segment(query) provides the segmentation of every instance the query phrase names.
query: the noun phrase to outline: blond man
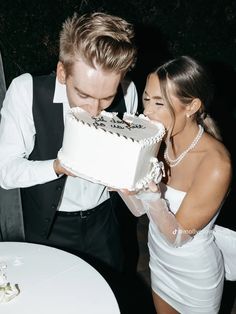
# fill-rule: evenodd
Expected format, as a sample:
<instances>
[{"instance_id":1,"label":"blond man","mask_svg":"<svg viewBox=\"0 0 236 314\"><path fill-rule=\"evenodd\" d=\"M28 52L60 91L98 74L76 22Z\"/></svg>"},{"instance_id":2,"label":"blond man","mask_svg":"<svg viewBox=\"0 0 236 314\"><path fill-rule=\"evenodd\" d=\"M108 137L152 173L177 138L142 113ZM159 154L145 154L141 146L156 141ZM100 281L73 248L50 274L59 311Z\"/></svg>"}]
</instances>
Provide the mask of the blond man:
<instances>
[{"instance_id":1,"label":"blond man","mask_svg":"<svg viewBox=\"0 0 236 314\"><path fill-rule=\"evenodd\" d=\"M117 269L122 269L122 250L118 224L114 212L116 204L116 196L112 197L106 187L85 180L74 176L61 166L57 158L57 153L62 144L65 114L70 107L79 106L94 116L98 115L100 111L104 110L135 113L137 108L137 94L134 84L125 80L126 73L134 66L136 51L133 41L134 34L132 25L118 17L100 12L81 16L75 15L64 22L60 36L60 48L59 61L57 65L56 75L32 76L28 73L21 75L13 80L7 92L1 113L0 138L0 184L3 189L20 188L21 194L26 241L44 244L87 255Z\"/></svg>"}]
</instances>

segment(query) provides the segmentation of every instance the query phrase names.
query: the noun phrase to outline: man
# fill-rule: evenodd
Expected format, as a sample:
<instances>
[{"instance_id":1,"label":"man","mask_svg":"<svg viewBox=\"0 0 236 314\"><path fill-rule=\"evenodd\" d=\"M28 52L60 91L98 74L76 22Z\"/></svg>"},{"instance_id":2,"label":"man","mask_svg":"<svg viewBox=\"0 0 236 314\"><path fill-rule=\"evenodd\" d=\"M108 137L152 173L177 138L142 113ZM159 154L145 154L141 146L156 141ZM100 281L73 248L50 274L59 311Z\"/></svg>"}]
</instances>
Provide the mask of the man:
<instances>
[{"instance_id":1,"label":"man","mask_svg":"<svg viewBox=\"0 0 236 314\"><path fill-rule=\"evenodd\" d=\"M1 113L2 117L0 128L0 186L5 189L21 188L21 194L26 241L45 244L84 254L97 259L118 270L122 269L122 252L119 227L114 211L118 201L117 195L111 196L106 187L76 177L61 166L57 158L57 153L62 144L65 113L71 107L79 106L95 117L103 110L135 113L137 106L137 96L134 84L123 80L127 71L133 67L136 55L136 50L133 43L133 29L131 25L121 18L102 13L92 13L79 17L75 15L64 22L60 37L60 52L56 75L33 77L29 74L24 74L13 80L7 92Z\"/></svg>"}]
</instances>

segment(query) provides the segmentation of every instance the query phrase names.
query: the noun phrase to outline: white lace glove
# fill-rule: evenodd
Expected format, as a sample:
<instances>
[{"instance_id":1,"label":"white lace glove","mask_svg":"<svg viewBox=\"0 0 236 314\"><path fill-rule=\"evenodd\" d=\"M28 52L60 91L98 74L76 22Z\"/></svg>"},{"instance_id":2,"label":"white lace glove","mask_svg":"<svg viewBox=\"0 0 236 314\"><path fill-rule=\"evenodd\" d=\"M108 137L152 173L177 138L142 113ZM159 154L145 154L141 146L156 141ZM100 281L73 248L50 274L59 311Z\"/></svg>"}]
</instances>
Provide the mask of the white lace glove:
<instances>
[{"instance_id":1,"label":"white lace glove","mask_svg":"<svg viewBox=\"0 0 236 314\"><path fill-rule=\"evenodd\" d=\"M162 162L159 162L157 158L153 158L152 162L153 164L152 168L149 174L145 179L140 181L137 187L136 194L131 195L128 195L120 190L117 191L127 206L134 216L138 217L144 214L146 214L146 210L141 200L139 200L138 193L141 193L145 194L147 193L150 186L153 185L156 187L165 175L164 166Z\"/></svg>"},{"instance_id":2,"label":"white lace glove","mask_svg":"<svg viewBox=\"0 0 236 314\"><path fill-rule=\"evenodd\" d=\"M123 193L120 191L118 191L119 194L121 198L122 198L126 205L127 206L134 216L138 217L146 213L146 209L145 209L143 204L142 201L137 198L136 195L127 195Z\"/></svg>"},{"instance_id":3,"label":"white lace glove","mask_svg":"<svg viewBox=\"0 0 236 314\"><path fill-rule=\"evenodd\" d=\"M180 247L193 238L194 232L189 233L186 229L185 231L178 222L175 216L169 209L167 203L165 199L161 198L161 193L157 192L144 192L140 194L132 195L125 195L124 193L118 192L132 213L136 216L140 216L144 214L147 214L151 222L153 222L168 245L175 247Z\"/></svg>"},{"instance_id":4,"label":"white lace glove","mask_svg":"<svg viewBox=\"0 0 236 314\"><path fill-rule=\"evenodd\" d=\"M188 230L184 230L181 226L177 220L175 216L169 209L166 200L160 197L160 193L143 193L138 196L142 202L148 216L151 222L152 221L160 232L164 240L170 245L174 247L179 247L183 245L192 239L196 231L190 233Z\"/></svg>"}]
</instances>

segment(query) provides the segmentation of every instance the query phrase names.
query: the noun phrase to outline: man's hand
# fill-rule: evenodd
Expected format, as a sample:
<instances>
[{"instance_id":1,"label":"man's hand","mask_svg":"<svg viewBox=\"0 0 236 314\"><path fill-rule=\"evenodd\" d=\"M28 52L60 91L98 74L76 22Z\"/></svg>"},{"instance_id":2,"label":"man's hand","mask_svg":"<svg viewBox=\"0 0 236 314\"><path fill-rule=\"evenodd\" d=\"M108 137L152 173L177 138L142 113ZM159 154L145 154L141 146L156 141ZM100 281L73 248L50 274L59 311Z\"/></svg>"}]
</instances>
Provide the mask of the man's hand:
<instances>
[{"instance_id":1,"label":"man's hand","mask_svg":"<svg viewBox=\"0 0 236 314\"><path fill-rule=\"evenodd\" d=\"M63 167L61 165L59 160L57 159L55 159L53 165L55 173L59 176L61 175L65 175L64 174L68 176L76 177L76 175L75 175Z\"/></svg>"}]
</instances>

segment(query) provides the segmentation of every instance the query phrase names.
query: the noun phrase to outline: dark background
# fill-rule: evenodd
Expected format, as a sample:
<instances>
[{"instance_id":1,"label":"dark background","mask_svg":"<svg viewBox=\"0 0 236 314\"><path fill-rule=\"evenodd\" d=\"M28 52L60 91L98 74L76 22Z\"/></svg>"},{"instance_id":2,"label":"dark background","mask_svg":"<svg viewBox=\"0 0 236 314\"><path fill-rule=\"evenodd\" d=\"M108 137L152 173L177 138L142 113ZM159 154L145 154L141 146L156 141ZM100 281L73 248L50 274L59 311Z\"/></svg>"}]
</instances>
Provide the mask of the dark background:
<instances>
[{"instance_id":1,"label":"dark background","mask_svg":"<svg viewBox=\"0 0 236 314\"><path fill-rule=\"evenodd\" d=\"M233 165L235 165L235 147L236 97L235 93L236 87L236 0L97 0L52 0L0 0L0 46L3 60L7 87L15 76L28 72L35 74L45 74L55 70L58 57L58 35L62 24L66 17L72 15L75 11L81 14L90 11L104 11L112 14L119 15L134 24L136 32L136 44L138 48L138 60L135 69L129 74L135 82L140 96L144 87L146 75L155 67L169 58L184 54L188 54L201 60L208 66L212 74L216 89L214 100L210 112L217 122L222 132L224 142L232 155ZM235 180L234 178L230 196L224 207L224 219L220 216L218 220L235 230L236 222L231 216L235 207ZM139 112L143 109L140 101Z\"/></svg>"},{"instance_id":2,"label":"dark background","mask_svg":"<svg viewBox=\"0 0 236 314\"><path fill-rule=\"evenodd\" d=\"M108 13L118 15L134 23L136 31L136 42L138 49L138 59L136 67L130 74L131 78L135 81L140 95L144 86L146 75L155 67L169 58L184 54L190 55L203 61L208 67L212 74L215 87L215 94L211 114L216 120L222 132L224 142L231 154L234 168L235 170L236 99L236 0L230 0L86 0L82 1L68 0L0 0L0 48L2 55L7 87L14 77L26 72L34 74L45 74L55 70L58 56L58 35L63 21L74 12L83 13L90 11L104 11ZM236 206L235 197L236 193L234 175L231 192L223 207L217 223L235 230L236 222L234 213ZM230 286L224 290L226 295L235 294L235 286ZM226 301L221 313L228 314L230 302ZM142 107L140 102L140 112Z\"/></svg>"},{"instance_id":3,"label":"dark background","mask_svg":"<svg viewBox=\"0 0 236 314\"><path fill-rule=\"evenodd\" d=\"M30 0L0 0L0 45L4 59L6 80L8 85L13 77L23 72L42 73L55 69L58 53L58 35L63 21L75 11L81 13L100 10L123 17L135 24L140 57L137 66L149 70L150 65L159 63L164 57L188 54L207 61L224 63L236 69L236 1L230 0L148 0L85 0L81 1L69 0L40 0L36 1Z\"/></svg>"}]
</instances>

